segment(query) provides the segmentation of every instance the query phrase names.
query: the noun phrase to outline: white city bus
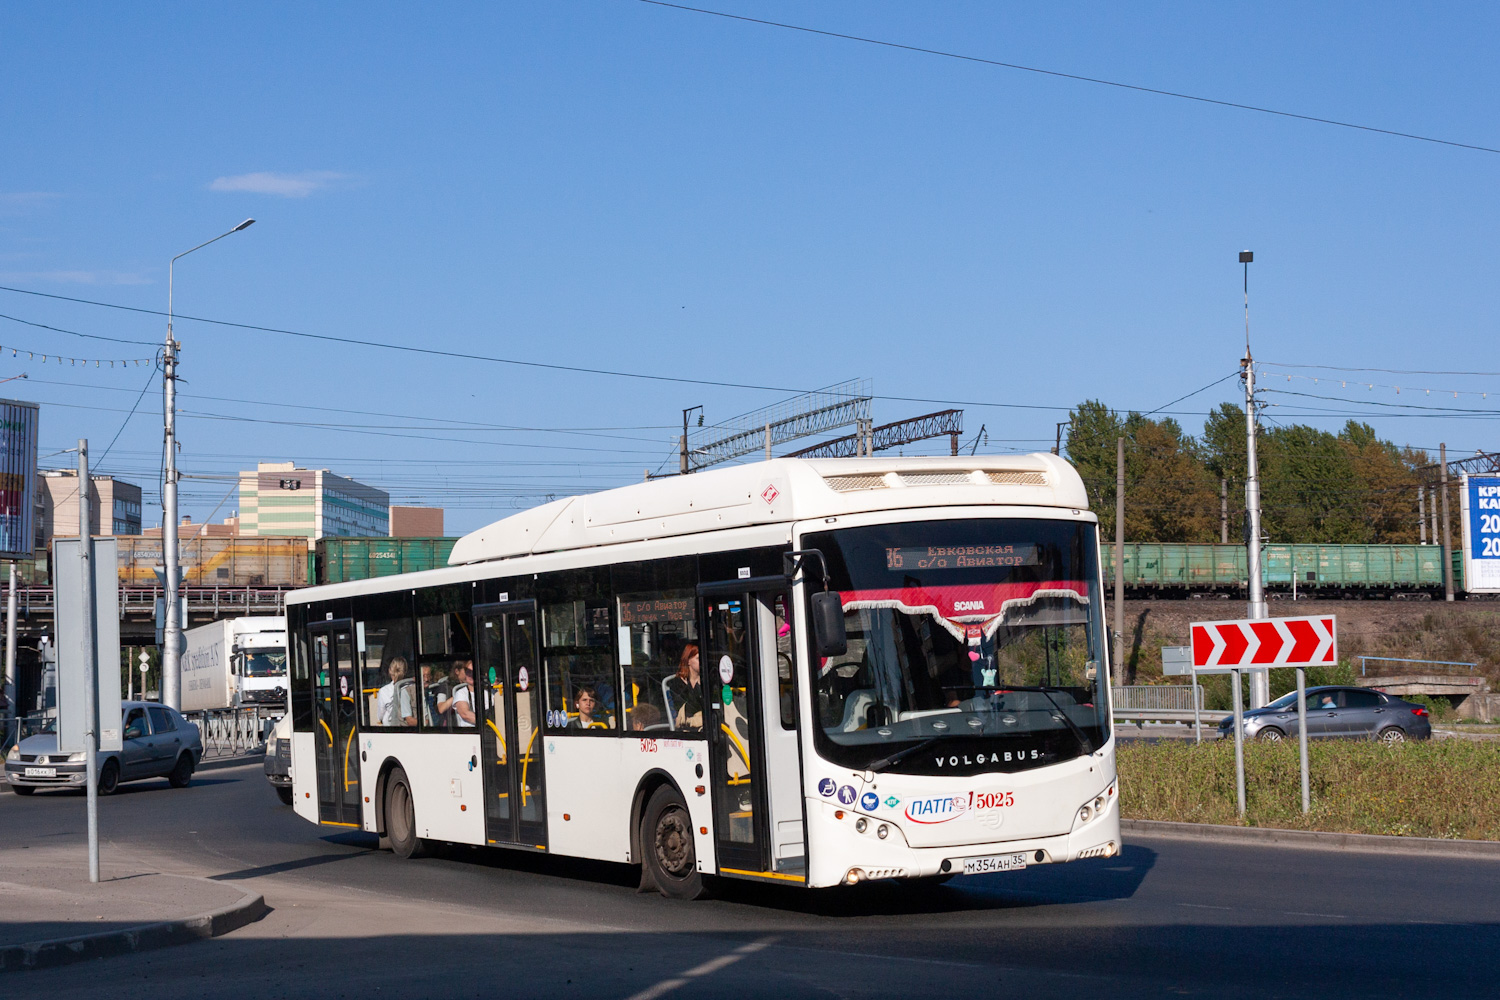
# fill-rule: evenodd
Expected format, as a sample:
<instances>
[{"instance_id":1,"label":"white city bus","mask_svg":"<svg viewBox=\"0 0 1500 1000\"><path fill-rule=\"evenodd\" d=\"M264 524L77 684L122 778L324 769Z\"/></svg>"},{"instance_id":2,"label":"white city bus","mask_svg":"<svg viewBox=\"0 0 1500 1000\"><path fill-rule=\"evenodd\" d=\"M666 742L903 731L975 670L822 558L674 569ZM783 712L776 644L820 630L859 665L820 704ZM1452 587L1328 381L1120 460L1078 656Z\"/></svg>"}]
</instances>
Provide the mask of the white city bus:
<instances>
[{"instance_id":1,"label":"white city bus","mask_svg":"<svg viewBox=\"0 0 1500 1000\"><path fill-rule=\"evenodd\" d=\"M818 887L871 879L929 879L1114 855L1120 843L1097 527L1077 472L1055 456L774 460L563 499L498 521L457 541L448 568L306 589L289 596L293 803L306 820L378 833L403 857L436 840L641 864L643 882L674 898L700 895L706 875Z\"/></svg>"}]
</instances>

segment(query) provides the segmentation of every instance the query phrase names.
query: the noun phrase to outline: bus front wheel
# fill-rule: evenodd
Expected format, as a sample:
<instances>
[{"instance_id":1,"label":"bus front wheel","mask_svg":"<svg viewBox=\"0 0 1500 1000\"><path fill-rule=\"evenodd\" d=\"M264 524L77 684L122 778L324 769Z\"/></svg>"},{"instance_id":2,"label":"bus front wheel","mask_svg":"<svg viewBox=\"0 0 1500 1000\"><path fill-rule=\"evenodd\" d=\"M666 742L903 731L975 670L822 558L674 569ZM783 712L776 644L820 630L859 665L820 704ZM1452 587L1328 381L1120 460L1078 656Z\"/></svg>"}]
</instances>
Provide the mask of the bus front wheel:
<instances>
[{"instance_id":1,"label":"bus front wheel","mask_svg":"<svg viewBox=\"0 0 1500 1000\"><path fill-rule=\"evenodd\" d=\"M670 786L664 785L653 792L643 813L641 837L644 859L659 891L668 898L692 900L704 895L705 888L702 874L698 872L691 817L679 793Z\"/></svg>"},{"instance_id":2,"label":"bus front wheel","mask_svg":"<svg viewBox=\"0 0 1500 1000\"><path fill-rule=\"evenodd\" d=\"M393 853L404 859L420 856L426 852L426 841L417 836L413 800L409 782L404 770L398 767L391 772L385 795L385 821L386 831Z\"/></svg>"}]
</instances>

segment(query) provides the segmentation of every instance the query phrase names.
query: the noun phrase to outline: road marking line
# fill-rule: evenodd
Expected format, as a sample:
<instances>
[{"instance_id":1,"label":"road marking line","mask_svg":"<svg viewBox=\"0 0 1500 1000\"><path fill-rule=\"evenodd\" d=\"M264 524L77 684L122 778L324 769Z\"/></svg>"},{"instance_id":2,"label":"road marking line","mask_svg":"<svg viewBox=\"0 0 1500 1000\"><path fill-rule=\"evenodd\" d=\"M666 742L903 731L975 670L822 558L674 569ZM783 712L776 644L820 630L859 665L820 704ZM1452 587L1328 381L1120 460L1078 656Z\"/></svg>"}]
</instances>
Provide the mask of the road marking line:
<instances>
[{"instance_id":1,"label":"road marking line","mask_svg":"<svg viewBox=\"0 0 1500 1000\"><path fill-rule=\"evenodd\" d=\"M769 936L741 946L729 953L712 959L682 973L675 977L663 980L632 995L626 1000L654 1000L688 983L691 979L709 975L737 962L746 957L767 947L776 941L776 937Z\"/></svg>"}]
</instances>

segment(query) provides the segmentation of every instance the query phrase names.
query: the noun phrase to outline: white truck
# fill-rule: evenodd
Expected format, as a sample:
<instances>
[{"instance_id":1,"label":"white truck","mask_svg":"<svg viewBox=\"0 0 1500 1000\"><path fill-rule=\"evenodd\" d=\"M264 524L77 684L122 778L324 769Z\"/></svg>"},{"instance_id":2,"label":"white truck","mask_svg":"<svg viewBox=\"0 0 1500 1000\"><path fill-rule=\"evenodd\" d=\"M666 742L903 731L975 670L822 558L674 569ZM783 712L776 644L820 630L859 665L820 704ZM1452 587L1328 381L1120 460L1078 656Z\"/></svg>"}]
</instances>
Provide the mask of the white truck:
<instances>
[{"instance_id":1,"label":"white truck","mask_svg":"<svg viewBox=\"0 0 1500 1000\"><path fill-rule=\"evenodd\" d=\"M188 712L236 708L262 708L262 718L278 717L285 713L288 693L286 622L284 616L254 616L222 620L185 631L186 646L181 661L181 711Z\"/></svg>"}]
</instances>

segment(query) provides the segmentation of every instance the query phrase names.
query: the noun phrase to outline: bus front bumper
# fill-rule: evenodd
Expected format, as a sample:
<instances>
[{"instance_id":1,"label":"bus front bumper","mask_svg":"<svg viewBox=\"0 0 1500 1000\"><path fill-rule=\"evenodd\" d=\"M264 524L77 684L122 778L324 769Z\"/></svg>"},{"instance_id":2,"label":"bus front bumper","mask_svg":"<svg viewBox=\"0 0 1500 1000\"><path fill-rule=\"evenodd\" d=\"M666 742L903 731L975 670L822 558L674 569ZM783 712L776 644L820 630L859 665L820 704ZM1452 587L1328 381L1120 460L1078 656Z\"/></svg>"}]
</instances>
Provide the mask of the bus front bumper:
<instances>
[{"instance_id":1,"label":"bus front bumper","mask_svg":"<svg viewBox=\"0 0 1500 1000\"><path fill-rule=\"evenodd\" d=\"M1118 856L1122 848L1117 800L1109 808L1065 834L937 847L910 848L897 826L852 814L824 829L821 850L814 850L808 885L814 887L883 879L915 879L966 874L1004 871L1039 865ZM878 835L881 824L887 827L886 837ZM859 819L865 818L864 830L857 829Z\"/></svg>"}]
</instances>

